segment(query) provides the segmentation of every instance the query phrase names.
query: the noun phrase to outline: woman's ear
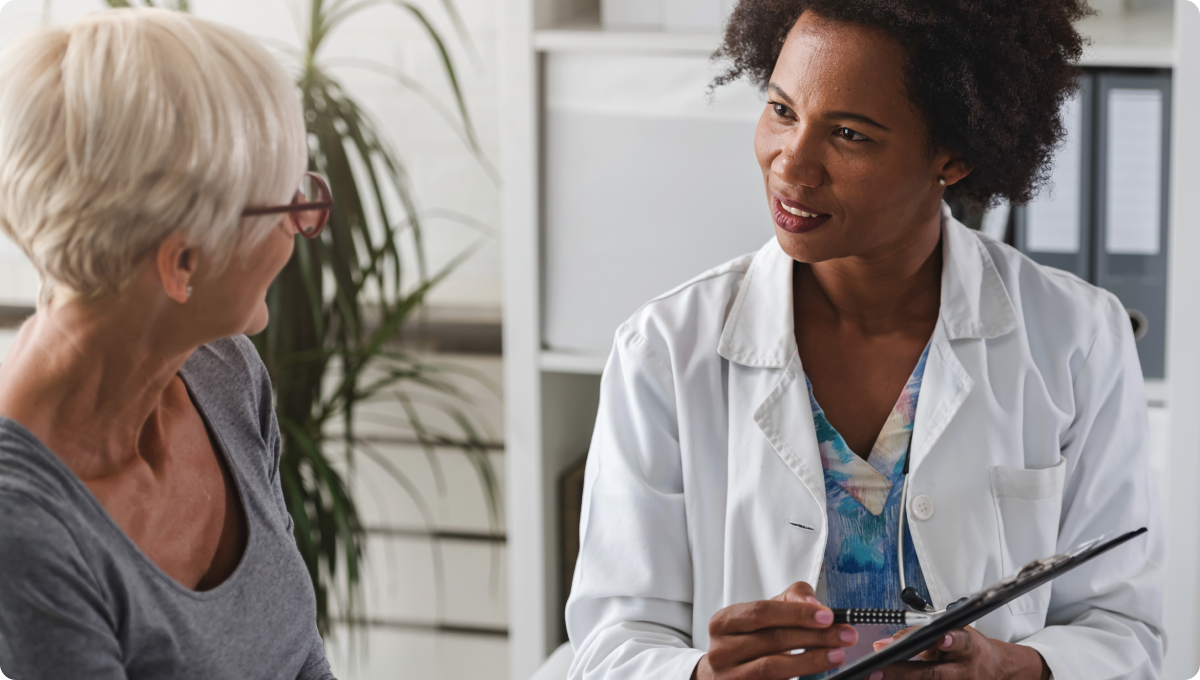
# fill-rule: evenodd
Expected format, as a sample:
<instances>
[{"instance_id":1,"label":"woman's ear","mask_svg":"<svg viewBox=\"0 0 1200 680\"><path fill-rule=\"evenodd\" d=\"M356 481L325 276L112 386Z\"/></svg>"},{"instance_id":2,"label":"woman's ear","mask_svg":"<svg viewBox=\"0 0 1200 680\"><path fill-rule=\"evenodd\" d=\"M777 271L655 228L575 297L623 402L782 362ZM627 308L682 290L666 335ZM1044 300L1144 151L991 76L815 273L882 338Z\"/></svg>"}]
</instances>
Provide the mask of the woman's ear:
<instances>
[{"instance_id":1,"label":"woman's ear","mask_svg":"<svg viewBox=\"0 0 1200 680\"><path fill-rule=\"evenodd\" d=\"M950 186L955 184L971 173L973 167L960 157L954 155L946 154L938 157L940 167L938 173L937 179L939 184L943 186Z\"/></svg>"},{"instance_id":2,"label":"woman's ear","mask_svg":"<svg viewBox=\"0 0 1200 680\"><path fill-rule=\"evenodd\" d=\"M191 282L196 270L197 258L196 249L188 245L183 232L174 232L163 240L156 252L156 267L166 295L180 304L186 304L191 295Z\"/></svg>"}]
</instances>

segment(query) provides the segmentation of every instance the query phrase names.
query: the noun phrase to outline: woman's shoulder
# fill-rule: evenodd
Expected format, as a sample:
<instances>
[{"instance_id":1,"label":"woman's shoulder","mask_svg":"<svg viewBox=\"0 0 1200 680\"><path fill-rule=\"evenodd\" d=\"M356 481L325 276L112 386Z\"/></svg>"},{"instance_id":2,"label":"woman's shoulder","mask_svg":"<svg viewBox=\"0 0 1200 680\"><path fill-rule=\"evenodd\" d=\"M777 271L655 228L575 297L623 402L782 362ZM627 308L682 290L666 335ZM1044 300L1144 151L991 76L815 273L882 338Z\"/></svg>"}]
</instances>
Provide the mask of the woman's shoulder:
<instances>
[{"instance_id":1,"label":"woman's shoulder","mask_svg":"<svg viewBox=\"0 0 1200 680\"><path fill-rule=\"evenodd\" d=\"M215 341L199 347L182 367L181 372L190 390L212 425L231 448L230 454L235 456L243 450L261 448L269 445L274 431L274 413L271 383L267 370L251 341L246 336L235 336Z\"/></svg>"},{"instance_id":2,"label":"woman's shoulder","mask_svg":"<svg viewBox=\"0 0 1200 680\"><path fill-rule=\"evenodd\" d=\"M743 255L716 266L657 296L644 304L625 321L617 332L618 343L622 337L632 334L649 342L660 355L673 354L677 340L686 340L689 345L711 345L714 357L718 340L740 288L753 262L761 255L761 251Z\"/></svg>"},{"instance_id":3,"label":"woman's shoulder","mask_svg":"<svg viewBox=\"0 0 1200 680\"><path fill-rule=\"evenodd\" d=\"M1083 280L1074 274L1038 263L1016 248L979 234L980 240L990 256L1027 333L1037 334L1036 329L1054 328L1074 330L1073 336L1085 342L1101 331L1122 333L1129 324L1124 308L1113 293ZM1066 337L1056 333L1052 337Z\"/></svg>"},{"instance_id":4,"label":"woman's shoulder","mask_svg":"<svg viewBox=\"0 0 1200 680\"><path fill-rule=\"evenodd\" d=\"M266 375L266 369L252 341L244 335L237 335L213 341L198 348L185 364L185 369L196 369L201 368L207 371L217 371L223 374L236 375L256 382Z\"/></svg>"},{"instance_id":5,"label":"woman's shoulder","mask_svg":"<svg viewBox=\"0 0 1200 680\"><path fill-rule=\"evenodd\" d=\"M46 553L61 553L63 549L69 549L74 542L68 529L67 516L77 511L61 493L47 492L45 485L26 479L15 482L10 478L0 485L0 512L6 519L0 523L0 573L10 572L20 566L3 557L19 557L21 562L33 564L43 561L42 556ZM69 540L48 541L47 537L64 537Z\"/></svg>"},{"instance_id":6,"label":"woman's shoulder","mask_svg":"<svg viewBox=\"0 0 1200 680\"><path fill-rule=\"evenodd\" d=\"M23 514L17 506L24 507L35 500L44 510L71 508L78 500L78 488L73 484L69 470L31 433L22 425L11 419L0 417L0 517L6 518L0 524L9 525Z\"/></svg>"},{"instance_id":7,"label":"woman's shoulder","mask_svg":"<svg viewBox=\"0 0 1200 680\"><path fill-rule=\"evenodd\" d=\"M30 433L14 421L0 417L0 517L4 518L0 523L0 582L31 567L61 560L66 555L79 556L76 535L80 527L87 525L87 517L92 510L82 492L82 487L71 479L71 473ZM17 563L4 558L17 557Z\"/></svg>"},{"instance_id":8,"label":"woman's shoulder","mask_svg":"<svg viewBox=\"0 0 1200 680\"><path fill-rule=\"evenodd\" d=\"M264 396L269 396L271 386L267 370L251 340L245 336L240 335L221 339L199 347L185 363L181 370L193 392L218 393L224 398L232 398L254 408L260 407Z\"/></svg>"}]
</instances>

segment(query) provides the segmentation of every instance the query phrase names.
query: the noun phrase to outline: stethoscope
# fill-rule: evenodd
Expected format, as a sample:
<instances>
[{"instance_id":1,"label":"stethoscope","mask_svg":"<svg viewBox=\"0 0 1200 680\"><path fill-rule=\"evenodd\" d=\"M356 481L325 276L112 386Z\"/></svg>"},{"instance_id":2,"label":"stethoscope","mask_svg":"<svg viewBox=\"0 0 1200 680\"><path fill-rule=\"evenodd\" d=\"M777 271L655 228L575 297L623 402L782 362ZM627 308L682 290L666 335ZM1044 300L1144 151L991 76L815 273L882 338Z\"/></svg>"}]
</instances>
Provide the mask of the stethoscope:
<instances>
[{"instance_id":1,"label":"stethoscope","mask_svg":"<svg viewBox=\"0 0 1200 680\"><path fill-rule=\"evenodd\" d=\"M906 578L904 545L905 541L904 531L907 511L907 502L909 475L909 463L911 451L911 439L909 448L905 455L905 460L902 472L903 479L901 494L899 501L897 544L898 568L901 591L901 599L912 611L934 615L939 615L953 608L968 598L963 598L949 605L945 609L937 610L920 595L915 588L908 586Z\"/></svg>"}]
</instances>

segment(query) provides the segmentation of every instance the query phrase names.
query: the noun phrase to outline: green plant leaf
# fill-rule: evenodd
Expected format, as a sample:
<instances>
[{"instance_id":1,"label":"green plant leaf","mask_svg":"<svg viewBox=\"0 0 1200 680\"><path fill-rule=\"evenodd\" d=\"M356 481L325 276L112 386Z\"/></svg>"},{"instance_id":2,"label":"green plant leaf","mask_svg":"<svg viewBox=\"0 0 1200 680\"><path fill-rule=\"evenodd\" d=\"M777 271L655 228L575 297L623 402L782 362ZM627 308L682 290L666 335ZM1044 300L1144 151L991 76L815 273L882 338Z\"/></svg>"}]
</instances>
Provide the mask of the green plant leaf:
<instances>
[{"instance_id":1,"label":"green plant leaf","mask_svg":"<svg viewBox=\"0 0 1200 680\"><path fill-rule=\"evenodd\" d=\"M423 11L415 5L409 2L400 2L399 4L410 12L426 30L427 34L438 50L442 63L444 73L448 79L455 97L458 108L473 147L478 150L479 146L453 62L445 43L436 29L429 21Z\"/></svg>"},{"instance_id":2,"label":"green plant leaf","mask_svg":"<svg viewBox=\"0 0 1200 680\"><path fill-rule=\"evenodd\" d=\"M416 94L426 101L438 116L444 120L476 158L493 184L500 185L500 178L498 170L479 145L476 132L469 125L469 121L461 123L450 109L426 86L399 70L375 61L353 57L341 57L323 60L322 64L328 67L349 67L372 71L389 78Z\"/></svg>"}]
</instances>

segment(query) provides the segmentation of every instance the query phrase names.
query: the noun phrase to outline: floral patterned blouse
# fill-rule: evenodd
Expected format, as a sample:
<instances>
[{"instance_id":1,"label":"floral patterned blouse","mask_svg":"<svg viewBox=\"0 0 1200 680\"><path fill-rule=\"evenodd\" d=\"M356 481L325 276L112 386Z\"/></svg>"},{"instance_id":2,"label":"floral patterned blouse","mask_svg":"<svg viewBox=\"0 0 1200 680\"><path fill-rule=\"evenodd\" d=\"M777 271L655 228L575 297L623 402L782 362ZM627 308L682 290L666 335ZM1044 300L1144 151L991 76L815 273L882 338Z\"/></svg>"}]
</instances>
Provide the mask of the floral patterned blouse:
<instances>
[{"instance_id":1,"label":"floral patterned blouse","mask_svg":"<svg viewBox=\"0 0 1200 680\"><path fill-rule=\"evenodd\" d=\"M808 386L819 449L825 473L829 535L816 596L828 607L906 609L901 599L896 545L904 464L911 440L914 418L929 350L927 346L878 437L868 458L864 459L850 449L840 434L832 427L813 394L811 381ZM901 626L866 626L858 626L859 642L847 651L847 664L872 652L872 642L892 636ZM928 601L929 595L907 526L905 536L905 571L909 585Z\"/></svg>"}]
</instances>

